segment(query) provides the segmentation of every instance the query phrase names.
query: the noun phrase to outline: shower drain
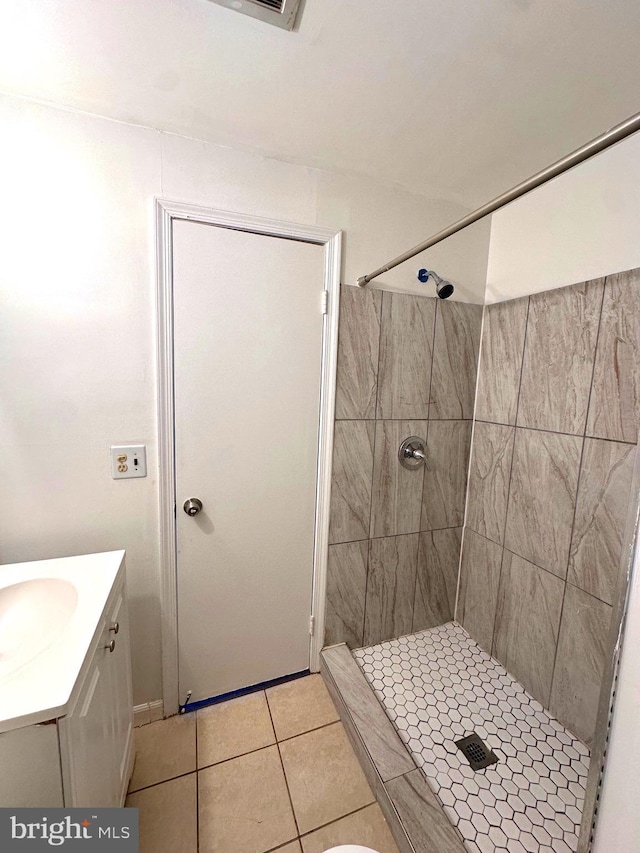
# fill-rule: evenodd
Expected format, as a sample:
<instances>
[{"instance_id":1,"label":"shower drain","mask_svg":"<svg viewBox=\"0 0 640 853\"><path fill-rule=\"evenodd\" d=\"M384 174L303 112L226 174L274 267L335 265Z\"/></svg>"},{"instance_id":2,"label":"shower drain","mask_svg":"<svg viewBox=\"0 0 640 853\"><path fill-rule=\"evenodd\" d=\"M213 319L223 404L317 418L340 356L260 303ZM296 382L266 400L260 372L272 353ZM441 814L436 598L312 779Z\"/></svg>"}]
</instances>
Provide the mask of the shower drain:
<instances>
[{"instance_id":1,"label":"shower drain","mask_svg":"<svg viewBox=\"0 0 640 853\"><path fill-rule=\"evenodd\" d=\"M455 742L456 745L465 756L474 771L490 766L498 761L497 756L488 748L477 734L474 733L466 737Z\"/></svg>"}]
</instances>

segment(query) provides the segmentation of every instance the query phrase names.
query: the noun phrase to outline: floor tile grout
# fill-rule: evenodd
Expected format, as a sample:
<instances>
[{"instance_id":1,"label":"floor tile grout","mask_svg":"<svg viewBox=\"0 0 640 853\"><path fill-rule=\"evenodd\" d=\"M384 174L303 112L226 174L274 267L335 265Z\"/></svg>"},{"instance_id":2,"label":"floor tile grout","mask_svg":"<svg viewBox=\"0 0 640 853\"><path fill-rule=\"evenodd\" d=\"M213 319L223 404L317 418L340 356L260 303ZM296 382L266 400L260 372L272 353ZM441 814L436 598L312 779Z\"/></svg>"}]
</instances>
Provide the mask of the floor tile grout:
<instances>
[{"instance_id":1,"label":"floor tile grout","mask_svg":"<svg viewBox=\"0 0 640 853\"><path fill-rule=\"evenodd\" d=\"M374 799L372 802L367 804L316 827L303 833L288 841L273 848L272 847L262 853L274 853L297 840L302 845L302 840L319 831L340 822L342 820L357 814L373 806L378 805L377 800Z\"/></svg>"},{"instance_id":2,"label":"floor tile grout","mask_svg":"<svg viewBox=\"0 0 640 853\"><path fill-rule=\"evenodd\" d=\"M127 792L127 797L131 795L139 793L169 782L197 773L197 767L196 769L187 771L187 772L178 774L162 780L150 784L140 788L130 789Z\"/></svg>"},{"instance_id":3,"label":"floor tile grout","mask_svg":"<svg viewBox=\"0 0 640 853\"><path fill-rule=\"evenodd\" d=\"M305 730L295 735L268 743L264 745L213 763L200 766L198 766L197 739L196 733L196 765L194 769L189 771L172 776L139 788L128 790L127 796L174 780L194 773L198 773L209 768L225 764L238 758L276 746L280 743L285 743L312 732L327 728L340 722L339 718L328 723Z\"/></svg>"},{"instance_id":4,"label":"floor tile grout","mask_svg":"<svg viewBox=\"0 0 640 853\"><path fill-rule=\"evenodd\" d=\"M223 760L202 766L198 766L200 759L200 752L203 743L200 736L205 737L205 730L199 731L198 713L194 714L193 735L189 737L190 743L189 753L194 748L195 756L195 766L184 772L158 780L139 788L128 791L127 796L139 794L195 774L195 814L192 819L189 815L194 806L192 801L185 819L189 817L188 822L192 831L194 827L193 819L195 819L195 846L189 848L196 853L203 849L204 840L201 840L200 809L201 804L200 785L200 773L211 769L265 750L275 746L278 751L278 757L287 793L288 800L294 825L290 828L297 834L288 841L279 843L276 847L270 847L263 853L275 853L297 842L301 853L304 840L315 833L339 823L343 820L363 812L371 806L376 806L375 796L368 785L367 789L371 800L344 814L332 816L333 807L347 804L332 803L330 808L329 803L317 817L332 817L323 823L310 829L301 830L293 800L283 756L280 745L289 743L295 740L337 725L343 725L332 702L330 713L336 717L319 725L304 726L303 730L282 738L277 736L274 720L274 716L267 692L263 691L271 728L271 736L275 739L271 743L230 757ZM158 797L151 795L150 799L145 802L153 803ZM301 702L299 706L301 711L306 709L306 705ZM294 707L293 711L294 719L298 709ZM157 795L166 799L169 794ZM230 723L233 727L233 715ZM317 679L321 679L321 675L317 675ZM350 744L345 749L350 750ZM160 754L158 760L163 760ZM156 751L152 743L151 748ZM366 821L366 817L359 819ZM232 835L227 841L231 841Z\"/></svg>"},{"instance_id":5,"label":"floor tile grout","mask_svg":"<svg viewBox=\"0 0 640 853\"><path fill-rule=\"evenodd\" d=\"M327 723L309 729L305 729L304 731L294 735L284 738L277 740L277 743L284 743L293 740L298 737L329 727L338 723L342 721L338 718Z\"/></svg>"},{"instance_id":6,"label":"floor tile grout","mask_svg":"<svg viewBox=\"0 0 640 853\"><path fill-rule=\"evenodd\" d=\"M299 836L300 840L307 837L320 830L331 826L368 808L377 804L377 800L375 798L371 802L354 810L329 821L303 833Z\"/></svg>"},{"instance_id":7,"label":"floor tile grout","mask_svg":"<svg viewBox=\"0 0 640 853\"><path fill-rule=\"evenodd\" d=\"M277 741L272 742L264 745L230 757L197 768L197 772L201 772L211 768L223 765L240 758L243 758L254 753L258 752L277 746Z\"/></svg>"},{"instance_id":8,"label":"floor tile grout","mask_svg":"<svg viewBox=\"0 0 640 853\"><path fill-rule=\"evenodd\" d=\"M278 741L276 739L276 745L287 792L288 797L298 837L300 837L300 828L298 823L298 819L296 814L284 764ZM277 737L271 709L268 697L266 697L267 707L269 715L275 736Z\"/></svg>"}]
</instances>

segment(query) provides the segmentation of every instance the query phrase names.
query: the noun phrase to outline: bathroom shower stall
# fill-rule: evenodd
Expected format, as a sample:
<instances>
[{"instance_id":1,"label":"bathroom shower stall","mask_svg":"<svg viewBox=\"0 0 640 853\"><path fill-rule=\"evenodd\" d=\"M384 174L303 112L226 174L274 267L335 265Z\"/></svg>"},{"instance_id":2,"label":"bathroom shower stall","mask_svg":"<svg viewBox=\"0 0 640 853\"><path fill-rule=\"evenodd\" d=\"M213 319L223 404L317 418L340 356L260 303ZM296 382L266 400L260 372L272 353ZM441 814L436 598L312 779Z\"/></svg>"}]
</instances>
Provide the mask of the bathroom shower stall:
<instances>
[{"instance_id":1,"label":"bathroom shower stall","mask_svg":"<svg viewBox=\"0 0 640 853\"><path fill-rule=\"evenodd\" d=\"M633 482L639 420L640 270L633 270L485 306L348 286L342 289L325 643L322 668L402 851L574 853L588 849L597 778L589 779L590 751L602 752L602 735L597 728L601 689L606 703L620 599L625 593L629 551L624 525L638 498ZM410 435L423 438L426 464L407 470L398 460L398 447Z\"/></svg>"}]
</instances>

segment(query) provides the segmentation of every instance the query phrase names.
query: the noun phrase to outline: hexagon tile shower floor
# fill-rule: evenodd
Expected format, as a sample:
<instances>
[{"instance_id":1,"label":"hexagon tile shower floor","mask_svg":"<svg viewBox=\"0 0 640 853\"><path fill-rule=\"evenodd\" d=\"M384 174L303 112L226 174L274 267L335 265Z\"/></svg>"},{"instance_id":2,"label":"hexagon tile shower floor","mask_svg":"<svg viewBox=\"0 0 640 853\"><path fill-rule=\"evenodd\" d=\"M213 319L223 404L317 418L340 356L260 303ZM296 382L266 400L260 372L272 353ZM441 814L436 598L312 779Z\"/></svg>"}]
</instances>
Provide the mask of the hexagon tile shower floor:
<instances>
[{"instance_id":1,"label":"hexagon tile shower floor","mask_svg":"<svg viewBox=\"0 0 640 853\"><path fill-rule=\"evenodd\" d=\"M589 749L548 714L501 665L480 648L458 624L451 622L433 629L385 642L353 653L385 709L471 853L572 853L576 850L589 763ZM475 731L498 757L498 763L475 772L454 742Z\"/></svg>"}]
</instances>

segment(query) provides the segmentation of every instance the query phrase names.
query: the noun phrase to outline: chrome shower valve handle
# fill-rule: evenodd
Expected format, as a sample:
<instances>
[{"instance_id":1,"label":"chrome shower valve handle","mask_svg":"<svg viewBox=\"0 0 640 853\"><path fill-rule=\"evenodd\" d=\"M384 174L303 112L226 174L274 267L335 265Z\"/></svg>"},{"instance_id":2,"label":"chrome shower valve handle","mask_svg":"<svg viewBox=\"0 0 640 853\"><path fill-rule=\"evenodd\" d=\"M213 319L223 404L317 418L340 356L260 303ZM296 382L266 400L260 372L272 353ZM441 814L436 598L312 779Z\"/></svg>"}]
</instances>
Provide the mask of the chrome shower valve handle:
<instances>
[{"instance_id":1,"label":"chrome shower valve handle","mask_svg":"<svg viewBox=\"0 0 640 853\"><path fill-rule=\"evenodd\" d=\"M398 457L401 465L409 470L415 470L426 463L426 445L423 439L417 436L410 436L401 443L398 453Z\"/></svg>"}]
</instances>

